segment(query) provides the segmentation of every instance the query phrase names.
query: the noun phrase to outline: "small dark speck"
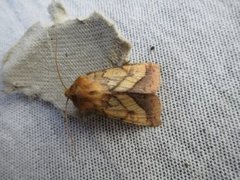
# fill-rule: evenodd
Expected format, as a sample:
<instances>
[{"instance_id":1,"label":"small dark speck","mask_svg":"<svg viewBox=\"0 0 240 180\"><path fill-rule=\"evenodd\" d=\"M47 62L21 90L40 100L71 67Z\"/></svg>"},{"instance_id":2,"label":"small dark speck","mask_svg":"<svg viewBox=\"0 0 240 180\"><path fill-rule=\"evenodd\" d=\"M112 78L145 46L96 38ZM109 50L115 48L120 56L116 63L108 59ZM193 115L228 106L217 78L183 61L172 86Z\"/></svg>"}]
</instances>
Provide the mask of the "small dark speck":
<instances>
[{"instance_id":1,"label":"small dark speck","mask_svg":"<svg viewBox=\"0 0 240 180\"><path fill-rule=\"evenodd\" d=\"M82 24L86 24L86 22L82 20L79 20L79 23Z\"/></svg>"},{"instance_id":2,"label":"small dark speck","mask_svg":"<svg viewBox=\"0 0 240 180\"><path fill-rule=\"evenodd\" d=\"M50 39L53 40L53 38Z\"/></svg>"},{"instance_id":3,"label":"small dark speck","mask_svg":"<svg viewBox=\"0 0 240 180\"><path fill-rule=\"evenodd\" d=\"M156 48L154 46L151 46L150 51L152 51Z\"/></svg>"},{"instance_id":4,"label":"small dark speck","mask_svg":"<svg viewBox=\"0 0 240 180\"><path fill-rule=\"evenodd\" d=\"M191 164L185 163L184 162L184 167L188 168L190 165Z\"/></svg>"},{"instance_id":5,"label":"small dark speck","mask_svg":"<svg viewBox=\"0 0 240 180\"><path fill-rule=\"evenodd\" d=\"M65 53L65 56L68 57L68 55L69 54Z\"/></svg>"},{"instance_id":6,"label":"small dark speck","mask_svg":"<svg viewBox=\"0 0 240 180\"><path fill-rule=\"evenodd\" d=\"M200 132L206 133L206 129L203 129L199 131L202 131Z\"/></svg>"}]
</instances>

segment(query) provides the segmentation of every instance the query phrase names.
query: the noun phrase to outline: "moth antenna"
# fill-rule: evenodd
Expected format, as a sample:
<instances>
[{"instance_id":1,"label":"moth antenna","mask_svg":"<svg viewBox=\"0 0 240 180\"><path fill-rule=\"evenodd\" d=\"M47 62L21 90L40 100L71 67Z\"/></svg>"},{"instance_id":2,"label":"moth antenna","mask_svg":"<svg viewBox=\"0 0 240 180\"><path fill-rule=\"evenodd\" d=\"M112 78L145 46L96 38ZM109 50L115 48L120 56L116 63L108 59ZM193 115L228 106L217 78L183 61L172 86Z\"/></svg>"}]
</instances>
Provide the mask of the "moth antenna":
<instances>
[{"instance_id":1,"label":"moth antenna","mask_svg":"<svg viewBox=\"0 0 240 180\"><path fill-rule=\"evenodd\" d=\"M65 89L66 91L67 89L67 88L63 82L59 69L59 66L57 62L57 44L58 38L57 37L57 33L55 32L56 39L55 52L55 59L54 57L55 60L56 68L58 75L60 81L62 85Z\"/></svg>"},{"instance_id":2,"label":"moth antenna","mask_svg":"<svg viewBox=\"0 0 240 180\"><path fill-rule=\"evenodd\" d=\"M64 125L65 131L65 133L68 135L66 136L71 138L70 139L71 147L73 147L74 151L73 157L76 157L76 145L73 137L69 129L69 121L67 115L67 107L69 99L70 98L67 98L65 106L65 111L64 115L65 114L64 118L64 122L65 126Z\"/></svg>"},{"instance_id":3,"label":"moth antenna","mask_svg":"<svg viewBox=\"0 0 240 180\"><path fill-rule=\"evenodd\" d=\"M76 146L73 138L71 133L69 129L69 121L67 115L67 107L69 99L70 98L67 98L65 106L64 119L64 126L65 132L67 135L67 137L70 137L71 148L72 147L74 148L74 152L73 157L77 156L76 155ZM54 61L55 59L56 68L58 75L60 81L62 85L65 89L66 91L67 89L67 88L63 82L60 72L59 67L57 60L57 46L58 42L57 33L55 32L56 39L55 52L55 56Z\"/></svg>"}]
</instances>

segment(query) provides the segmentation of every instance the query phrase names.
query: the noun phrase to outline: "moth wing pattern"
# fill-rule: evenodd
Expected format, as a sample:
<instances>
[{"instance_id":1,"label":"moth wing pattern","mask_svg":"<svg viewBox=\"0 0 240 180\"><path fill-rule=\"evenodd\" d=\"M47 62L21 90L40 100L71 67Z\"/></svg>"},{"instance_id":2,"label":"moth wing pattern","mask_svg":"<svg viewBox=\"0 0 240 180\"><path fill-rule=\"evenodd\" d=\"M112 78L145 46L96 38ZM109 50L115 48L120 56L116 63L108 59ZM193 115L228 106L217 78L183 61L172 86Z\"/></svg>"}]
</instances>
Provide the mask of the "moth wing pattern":
<instances>
[{"instance_id":1,"label":"moth wing pattern","mask_svg":"<svg viewBox=\"0 0 240 180\"><path fill-rule=\"evenodd\" d=\"M102 83L102 85L106 86L109 91L113 93L116 92L121 92L136 93L147 94L156 93L159 87L160 81L160 74L159 65L155 64L149 64L145 63L147 64L139 64L127 65L120 67L108 69L102 71L94 72L87 74L88 77L95 80L96 81Z\"/></svg>"},{"instance_id":2,"label":"moth wing pattern","mask_svg":"<svg viewBox=\"0 0 240 180\"><path fill-rule=\"evenodd\" d=\"M93 110L96 110L106 115L111 118L117 118L129 123L140 125L157 127L161 122L160 118L161 108L161 104L158 96L155 95L160 85L160 69L158 64L153 64L148 63L144 64L139 64L125 65L121 67L117 67L89 73L76 79L72 86L65 92L65 95L72 100L74 104L81 112L85 112Z\"/></svg>"},{"instance_id":3,"label":"moth wing pattern","mask_svg":"<svg viewBox=\"0 0 240 180\"><path fill-rule=\"evenodd\" d=\"M119 118L123 120L125 122L134 124L138 125L149 126L157 127L156 126L160 125L161 121L160 122L161 104L159 99L156 95L152 94L148 94L126 93L118 93L120 94L111 95L109 98L108 103L104 109L104 113L109 117L114 118Z\"/></svg>"}]
</instances>

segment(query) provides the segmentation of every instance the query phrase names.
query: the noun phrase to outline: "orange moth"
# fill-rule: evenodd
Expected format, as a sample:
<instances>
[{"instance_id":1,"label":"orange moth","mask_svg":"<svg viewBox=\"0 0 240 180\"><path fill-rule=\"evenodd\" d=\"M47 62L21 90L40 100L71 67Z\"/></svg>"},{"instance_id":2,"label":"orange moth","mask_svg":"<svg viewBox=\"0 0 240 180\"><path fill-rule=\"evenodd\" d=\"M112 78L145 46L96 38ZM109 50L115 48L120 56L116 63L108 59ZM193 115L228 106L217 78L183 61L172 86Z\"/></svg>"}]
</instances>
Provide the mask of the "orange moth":
<instances>
[{"instance_id":1,"label":"orange moth","mask_svg":"<svg viewBox=\"0 0 240 180\"><path fill-rule=\"evenodd\" d=\"M145 63L139 64L130 64L89 73L85 75L78 77L71 86L69 89L65 87L60 75L57 60L57 38L56 40L55 63L56 63L57 71L61 82L65 88L65 95L67 98L66 106L69 99L71 100L77 109L81 112L97 111L111 118L123 120L125 122L145 126L151 126L155 127L160 125L161 105L159 97L155 95L160 85L160 68L158 64ZM66 119L66 112L65 117Z\"/></svg>"},{"instance_id":2,"label":"orange moth","mask_svg":"<svg viewBox=\"0 0 240 180\"><path fill-rule=\"evenodd\" d=\"M160 81L160 74L159 65L155 64L134 64L125 66L107 69L100 71L88 73L87 75L81 76L76 79L70 88L65 91L65 96L71 100L77 109L78 108L81 112L86 112L95 110L111 118L121 119L126 122L138 125L151 126L156 126L160 125L160 117L161 107L159 99L155 94L159 87Z\"/></svg>"}]
</instances>

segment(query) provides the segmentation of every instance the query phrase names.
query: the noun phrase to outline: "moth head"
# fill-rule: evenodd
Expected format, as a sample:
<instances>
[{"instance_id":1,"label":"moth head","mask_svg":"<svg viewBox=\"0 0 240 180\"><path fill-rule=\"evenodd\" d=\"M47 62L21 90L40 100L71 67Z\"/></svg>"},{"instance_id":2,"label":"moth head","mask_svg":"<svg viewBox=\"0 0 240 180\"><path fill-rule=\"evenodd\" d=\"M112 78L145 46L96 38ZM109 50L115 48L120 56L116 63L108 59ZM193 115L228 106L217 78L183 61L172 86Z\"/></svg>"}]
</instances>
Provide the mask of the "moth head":
<instances>
[{"instance_id":1,"label":"moth head","mask_svg":"<svg viewBox=\"0 0 240 180\"><path fill-rule=\"evenodd\" d=\"M102 85L95 81L85 76L79 76L81 77L77 78L70 88L65 91L65 96L70 99L71 99L74 104L79 110L81 112L86 112L102 106L102 104L104 97L105 93L104 88Z\"/></svg>"}]
</instances>

